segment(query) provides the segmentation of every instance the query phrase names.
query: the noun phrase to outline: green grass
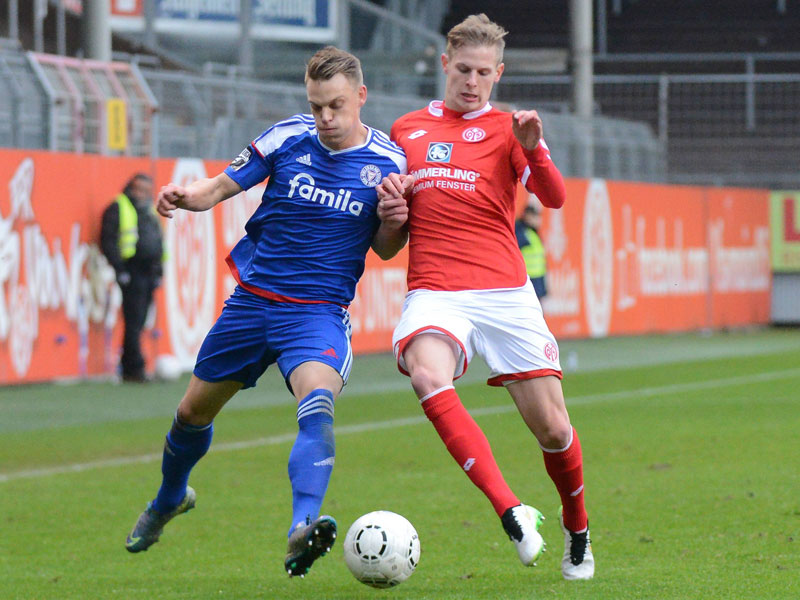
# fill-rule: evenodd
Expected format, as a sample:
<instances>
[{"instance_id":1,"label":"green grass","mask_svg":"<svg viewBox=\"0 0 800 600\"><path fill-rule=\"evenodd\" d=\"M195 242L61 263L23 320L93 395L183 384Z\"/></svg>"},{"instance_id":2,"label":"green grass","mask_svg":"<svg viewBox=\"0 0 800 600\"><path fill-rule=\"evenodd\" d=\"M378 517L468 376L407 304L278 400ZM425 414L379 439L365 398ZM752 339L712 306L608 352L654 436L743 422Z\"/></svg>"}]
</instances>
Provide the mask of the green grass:
<instances>
[{"instance_id":1,"label":"green grass","mask_svg":"<svg viewBox=\"0 0 800 600\"><path fill-rule=\"evenodd\" d=\"M302 580L288 580L282 568L291 495L286 469L290 440L296 426L293 407L284 400L249 406L253 396L219 415L213 448L193 472L191 482L198 492L198 508L169 524L160 542L145 553L132 556L123 549L124 537L160 482L158 458L170 417L186 382L118 387L101 383L16 388L0 392L0 412L17 424L0 432L0 599L128 598L191 599L311 598L322 599L608 598L800 598L800 344L777 351L645 366L573 372L564 381L571 417L581 436L597 575L591 582L563 582L558 567L563 544L557 521L558 497L542 465L541 454L504 391L473 382L458 388L492 443L496 458L515 493L549 517L541 530L551 549L534 569L523 569L489 504L453 463L402 378L385 369L385 393L361 394L355 384L337 403L337 462L324 509L338 519L342 535L357 516L382 507L403 514L417 527L423 552L417 572L402 586L385 592L356 583L344 564L340 544ZM95 406L98 413L121 416L95 419L75 414ZM125 457L143 461L104 467L99 461ZM377 367L361 373L373 383ZM67 472L74 464L84 464L85 471ZM61 403L66 407L61 417L52 413ZM732 334L726 346L743 341ZM366 359L390 365L390 358ZM602 341L612 353L615 342Z\"/></svg>"}]
</instances>

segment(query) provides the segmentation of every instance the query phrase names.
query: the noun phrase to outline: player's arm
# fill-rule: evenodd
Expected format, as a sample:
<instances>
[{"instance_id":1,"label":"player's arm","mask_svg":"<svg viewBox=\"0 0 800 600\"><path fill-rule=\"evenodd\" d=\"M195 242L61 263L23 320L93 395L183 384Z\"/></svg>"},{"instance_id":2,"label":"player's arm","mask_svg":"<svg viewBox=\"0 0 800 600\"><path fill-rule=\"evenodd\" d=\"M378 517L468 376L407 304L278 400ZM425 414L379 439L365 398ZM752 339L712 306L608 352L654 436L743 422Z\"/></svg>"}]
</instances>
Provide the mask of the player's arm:
<instances>
[{"instance_id":1,"label":"player's arm","mask_svg":"<svg viewBox=\"0 0 800 600\"><path fill-rule=\"evenodd\" d=\"M199 179L186 186L181 186L171 183L161 188L157 202L157 212L165 217L172 218L172 212L178 208L190 211L197 212L208 210L220 202L237 194L243 190L240 186L224 172L213 178Z\"/></svg>"},{"instance_id":2,"label":"player's arm","mask_svg":"<svg viewBox=\"0 0 800 600\"><path fill-rule=\"evenodd\" d=\"M543 139L543 123L536 110L514 112L512 116L512 131L521 148L526 163L530 170L530 174L524 183L527 190L534 193L547 208L559 208L563 205L566 198L566 189L563 177L551 159L549 151Z\"/></svg>"},{"instance_id":3,"label":"player's arm","mask_svg":"<svg viewBox=\"0 0 800 600\"><path fill-rule=\"evenodd\" d=\"M101 228L100 246L103 253L113 268L118 273L124 270L124 263L119 248L119 208L117 202L112 202L105 210L102 217Z\"/></svg>"},{"instance_id":4,"label":"player's arm","mask_svg":"<svg viewBox=\"0 0 800 600\"><path fill-rule=\"evenodd\" d=\"M408 239L407 221L408 217L408 199L414 179L411 175L392 173L377 187L378 199L377 213L381 223L372 241L372 248L378 256L384 260L388 260L397 254L405 245Z\"/></svg>"}]
</instances>

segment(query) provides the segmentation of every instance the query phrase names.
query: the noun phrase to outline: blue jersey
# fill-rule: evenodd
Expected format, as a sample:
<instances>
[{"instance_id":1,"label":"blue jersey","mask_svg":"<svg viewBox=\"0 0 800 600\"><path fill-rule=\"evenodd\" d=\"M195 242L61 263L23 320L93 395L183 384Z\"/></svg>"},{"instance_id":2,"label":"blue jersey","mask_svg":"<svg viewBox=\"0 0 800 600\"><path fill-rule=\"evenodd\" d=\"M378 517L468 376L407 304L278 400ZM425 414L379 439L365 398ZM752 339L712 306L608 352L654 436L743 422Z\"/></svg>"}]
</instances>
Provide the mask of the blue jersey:
<instances>
[{"instance_id":1,"label":"blue jersey","mask_svg":"<svg viewBox=\"0 0 800 600\"><path fill-rule=\"evenodd\" d=\"M378 226L376 185L390 172L406 173L406 155L382 132L369 128L365 144L337 151L328 148L320 142L312 115L297 115L273 126L260 135L225 169L225 173L245 190L269 178L261 203L245 227L246 234L231 251L227 261L237 282L251 292L271 300L302 302L326 302L348 305L354 296L356 284L364 270L365 257Z\"/></svg>"}]
</instances>

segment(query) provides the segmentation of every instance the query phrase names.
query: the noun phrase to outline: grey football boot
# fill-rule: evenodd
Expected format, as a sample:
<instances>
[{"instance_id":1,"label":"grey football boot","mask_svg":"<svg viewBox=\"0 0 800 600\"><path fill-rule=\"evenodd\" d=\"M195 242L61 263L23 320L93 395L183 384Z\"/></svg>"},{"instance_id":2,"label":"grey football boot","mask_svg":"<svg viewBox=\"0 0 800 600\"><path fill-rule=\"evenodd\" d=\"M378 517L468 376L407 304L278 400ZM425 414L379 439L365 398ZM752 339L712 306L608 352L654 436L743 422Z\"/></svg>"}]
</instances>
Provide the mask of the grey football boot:
<instances>
[{"instance_id":1,"label":"grey football boot","mask_svg":"<svg viewBox=\"0 0 800 600\"><path fill-rule=\"evenodd\" d=\"M337 536L337 523L331 516L323 515L307 525L297 527L289 537L286 556L284 566L290 577L298 576L303 577L307 574L314 561L328 553L333 545Z\"/></svg>"},{"instance_id":2,"label":"grey football boot","mask_svg":"<svg viewBox=\"0 0 800 600\"><path fill-rule=\"evenodd\" d=\"M190 510L195 507L196 499L196 494L193 488L187 486L186 493L180 504L172 511L166 514L162 514L155 510L150 502L145 510L140 516L126 540L126 549L130 552L134 553L147 550L150 546L158 541L165 525L173 518Z\"/></svg>"}]
</instances>

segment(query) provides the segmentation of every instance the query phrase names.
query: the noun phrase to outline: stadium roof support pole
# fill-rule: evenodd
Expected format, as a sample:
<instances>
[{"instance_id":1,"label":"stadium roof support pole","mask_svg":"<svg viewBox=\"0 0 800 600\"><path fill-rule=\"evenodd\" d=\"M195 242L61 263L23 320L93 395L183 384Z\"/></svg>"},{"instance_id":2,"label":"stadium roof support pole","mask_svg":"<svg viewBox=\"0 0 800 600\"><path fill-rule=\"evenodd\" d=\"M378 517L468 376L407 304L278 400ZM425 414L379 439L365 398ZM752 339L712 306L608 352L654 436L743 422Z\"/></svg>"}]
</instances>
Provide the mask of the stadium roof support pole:
<instances>
[{"instance_id":1,"label":"stadium roof support pole","mask_svg":"<svg viewBox=\"0 0 800 600\"><path fill-rule=\"evenodd\" d=\"M606 0L597 0L597 7L596 12L597 20L596 24L597 36L597 52L601 55L606 55L608 50L607 37L607 25L608 25Z\"/></svg>"},{"instance_id":2,"label":"stadium roof support pole","mask_svg":"<svg viewBox=\"0 0 800 600\"><path fill-rule=\"evenodd\" d=\"M157 39L154 26L154 22L156 17L156 11L155 0L143 0L144 32L144 39L145 45L149 48L157 48Z\"/></svg>"},{"instance_id":3,"label":"stadium roof support pole","mask_svg":"<svg viewBox=\"0 0 800 600\"><path fill-rule=\"evenodd\" d=\"M351 34L350 21L351 12L350 8L350 4L348 0L338 0L337 5L337 43L339 48L346 51L350 51L350 38Z\"/></svg>"},{"instance_id":4,"label":"stadium roof support pole","mask_svg":"<svg viewBox=\"0 0 800 600\"><path fill-rule=\"evenodd\" d=\"M585 177L594 177L594 132L590 121L593 111L593 73L592 6L592 0L570 0L570 30L573 106L575 115L586 120L586 142L580 149L581 158L579 162L581 166L579 175Z\"/></svg>"},{"instance_id":5,"label":"stadium roof support pole","mask_svg":"<svg viewBox=\"0 0 800 600\"><path fill-rule=\"evenodd\" d=\"M254 60L252 39L250 30L251 16L252 0L240 0L240 33L238 53L239 55L239 65L248 71L252 69Z\"/></svg>"},{"instance_id":6,"label":"stadium roof support pole","mask_svg":"<svg viewBox=\"0 0 800 600\"><path fill-rule=\"evenodd\" d=\"M43 31L44 21L48 12L48 7L47 0L34 0L33 7L33 26L34 48L36 52L44 52L44 36Z\"/></svg>"},{"instance_id":7,"label":"stadium roof support pole","mask_svg":"<svg viewBox=\"0 0 800 600\"><path fill-rule=\"evenodd\" d=\"M110 3L106 0L84 0L82 20L84 54L86 58L107 62L111 60Z\"/></svg>"},{"instance_id":8,"label":"stadium roof support pole","mask_svg":"<svg viewBox=\"0 0 800 600\"><path fill-rule=\"evenodd\" d=\"M581 117L592 117L593 98L592 13L592 0L570 0L570 27L573 86L573 97L575 114Z\"/></svg>"},{"instance_id":9,"label":"stadium roof support pole","mask_svg":"<svg viewBox=\"0 0 800 600\"><path fill-rule=\"evenodd\" d=\"M15 40L19 40L19 13L18 0L8 0L8 12L9 16L8 29L8 34L10 39Z\"/></svg>"},{"instance_id":10,"label":"stadium roof support pole","mask_svg":"<svg viewBox=\"0 0 800 600\"><path fill-rule=\"evenodd\" d=\"M57 53L62 56L66 56L67 52L66 47L66 10L63 0L57 3Z\"/></svg>"}]
</instances>

